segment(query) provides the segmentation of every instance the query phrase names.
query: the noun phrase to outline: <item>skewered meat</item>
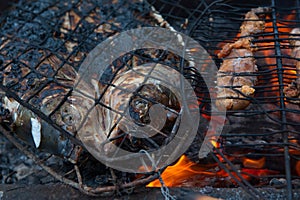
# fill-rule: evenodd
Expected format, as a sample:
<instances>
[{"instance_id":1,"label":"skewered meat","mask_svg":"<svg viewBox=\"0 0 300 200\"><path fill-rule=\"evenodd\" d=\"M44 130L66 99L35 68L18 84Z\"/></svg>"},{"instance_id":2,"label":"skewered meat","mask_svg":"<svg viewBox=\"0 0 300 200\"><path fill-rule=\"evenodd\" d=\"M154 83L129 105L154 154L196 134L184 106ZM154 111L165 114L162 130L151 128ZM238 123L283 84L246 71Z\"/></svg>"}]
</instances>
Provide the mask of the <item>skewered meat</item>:
<instances>
[{"instance_id":1,"label":"skewered meat","mask_svg":"<svg viewBox=\"0 0 300 200\"><path fill-rule=\"evenodd\" d=\"M284 89L284 94L285 92L286 97L293 98L299 98L299 100L291 100L291 102L296 103L300 103L300 61L296 61L296 69L297 77L299 77L295 80ZM293 46L292 55L293 58L298 59L300 58L300 36L300 28L294 28L290 33L293 35L289 37L292 39L289 43ZM299 36L295 36L296 33ZM299 40L296 40L297 39Z\"/></svg>"},{"instance_id":2,"label":"skewered meat","mask_svg":"<svg viewBox=\"0 0 300 200\"><path fill-rule=\"evenodd\" d=\"M248 100L242 99L245 96L250 96L254 94L255 90L253 87L257 81L257 77L253 75L257 70L256 61L252 54L256 50L252 45L251 41L254 37L251 35L263 32L265 27L265 22L262 18L266 15L260 14L268 11L268 8L259 7L248 12L245 16L245 20L242 24L240 28L241 33L240 34L241 38L239 38L236 42L232 43L227 43L218 54L218 58L223 58L224 60L217 74L217 80L218 92L216 104L219 109L234 110L244 109L248 106L250 102Z\"/></svg>"}]
</instances>

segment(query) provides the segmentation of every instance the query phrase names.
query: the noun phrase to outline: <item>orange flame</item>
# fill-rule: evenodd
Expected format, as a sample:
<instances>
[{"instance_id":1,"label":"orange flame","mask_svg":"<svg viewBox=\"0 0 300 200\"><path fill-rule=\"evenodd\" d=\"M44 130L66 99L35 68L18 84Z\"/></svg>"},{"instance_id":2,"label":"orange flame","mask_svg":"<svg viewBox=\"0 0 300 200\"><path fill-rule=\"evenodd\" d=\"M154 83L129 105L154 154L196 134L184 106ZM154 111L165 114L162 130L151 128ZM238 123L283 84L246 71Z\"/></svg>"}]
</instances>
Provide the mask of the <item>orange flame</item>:
<instances>
[{"instance_id":1,"label":"orange flame","mask_svg":"<svg viewBox=\"0 0 300 200\"><path fill-rule=\"evenodd\" d=\"M166 186L171 187L176 187L185 185L184 183L192 177L196 177L203 174L206 177L220 177L225 178L229 176L228 173L218 167L217 163L213 164L198 164L191 161L184 155L172 166L167 167L161 176ZM264 156L263 158L257 159L241 158L242 168L238 170L232 170L228 165L228 169L234 177L238 180L242 177L247 180L251 180L251 178L277 174L280 172L267 169L265 169L266 165L266 159ZM264 66L268 66L268 70L277 70L276 62L274 46L275 46L274 37L273 23L268 17L265 26L265 33L270 33L265 35L263 39L271 39L264 42L259 42L256 44L259 51L257 53L265 58L261 61ZM288 26L285 21L295 20L295 11L294 11L281 22L277 22L276 24L278 28L279 36L282 39L279 45L285 46L289 46L288 40L288 36L291 30ZM271 84L272 91L272 95L279 96L278 91L278 83L277 74L273 72L271 82L266 84ZM287 65L283 60L283 64L285 68L285 80L292 80L296 73L296 69L292 69L285 66ZM211 144L216 148L220 148L220 143L217 142L214 137L214 129L210 129L207 134L212 136ZM149 187L161 187L161 184L159 180L154 180L146 186ZM287 55L291 55L291 48L282 48L282 54ZM296 172L300 177L300 160L296 164ZM224 162L224 159L218 154L216 155L220 162ZM214 120L209 116L205 116L203 113L203 117L209 120ZM234 159L228 155L226 159L232 160ZM238 171L241 175L239 176L235 173ZM237 34L237 38L241 35ZM232 180L232 184L236 182Z\"/></svg>"},{"instance_id":2,"label":"orange flame","mask_svg":"<svg viewBox=\"0 0 300 200\"><path fill-rule=\"evenodd\" d=\"M212 172L205 172L204 169L199 166L195 163L191 161L186 157L188 156L183 155L178 161L175 165L167 167L163 174L161 176L166 186L171 187L179 186L181 185L183 181L185 181L187 177L194 176L192 175L199 174L214 175L214 173ZM147 185L147 187L161 187L161 182L160 184L159 180L155 180Z\"/></svg>"},{"instance_id":3,"label":"orange flame","mask_svg":"<svg viewBox=\"0 0 300 200\"><path fill-rule=\"evenodd\" d=\"M296 172L300 177L300 161L297 161L295 168L296 166Z\"/></svg>"},{"instance_id":4,"label":"orange flame","mask_svg":"<svg viewBox=\"0 0 300 200\"><path fill-rule=\"evenodd\" d=\"M212 164L209 166L202 166L189 160L184 154L178 161L175 165L167 167L161 176L165 185L168 187L179 187L187 184L191 178L192 177L196 177L196 180L192 179L193 182L197 181L197 176L202 175L206 177L213 177L224 178L228 178L228 173ZM260 159L256 161L249 159L247 165L251 165L246 168L239 170L240 176L244 179L249 180L253 177L260 177L275 174L279 173L276 171L265 169L257 169L263 166L265 159ZM146 186L149 187L161 187L161 184L159 180L154 180ZM240 181L241 179L236 172L230 172L236 179ZM232 183L236 182L231 178ZM199 177L199 182L202 181ZM252 166L254 168L248 168ZM300 161L299 164L300 167Z\"/></svg>"},{"instance_id":5,"label":"orange flame","mask_svg":"<svg viewBox=\"0 0 300 200\"><path fill-rule=\"evenodd\" d=\"M266 158L265 157L261 157L263 158L257 160L246 158L244 158L243 165L244 167L249 168L260 169L264 167L265 165Z\"/></svg>"}]
</instances>

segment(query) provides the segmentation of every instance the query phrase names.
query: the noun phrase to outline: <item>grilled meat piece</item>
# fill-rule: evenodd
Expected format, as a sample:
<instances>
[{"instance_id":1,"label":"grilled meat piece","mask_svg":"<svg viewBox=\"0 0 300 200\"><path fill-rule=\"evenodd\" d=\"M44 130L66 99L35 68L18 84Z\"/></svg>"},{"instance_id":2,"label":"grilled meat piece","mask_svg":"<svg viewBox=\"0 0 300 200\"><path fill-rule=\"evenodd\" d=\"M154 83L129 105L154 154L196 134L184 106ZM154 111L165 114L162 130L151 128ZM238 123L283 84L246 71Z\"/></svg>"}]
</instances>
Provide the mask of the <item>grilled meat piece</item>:
<instances>
[{"instance_id":1,"label":"grilled meat piece","mask_svg":"<svg viewBox=\"0 0 300 200\"><path fill-rule=\"evenodd\" d=\"M291 102L300 104L300 61L295 61L297 77L299 77L295 80L284 89L284 94L285 92L286 97L293 98L299 98L299 100L290 100ZM293 58L298 59L300 58L300 36L300 28L295 28L289 33L293 36L290 36L291 39L290 44L293 46L292 55ZM298 36L294 35L297 34Z\"/></svg>"},{"instance_id":2,"label":"grilled meat piece","mask_svg":"<svg viewBox=\"0 0 300 200\"><path fill-rule=\"evenodd\" d=\"M226 99L218 99L216 103L219 108L224 107L228 110L233 110L244 109L249 105L249 101L245 100L237 99L239 98L243 98L243 95L238 92L240 92L247 96L252 95L256 91L252 87L258 79L254 76L245 76L234 74L237 73L251 73L257 71L257 67L255 64L255 60L252 53L249 49L233 49L232 51L224 61L218 73L217 82L218 86L232 86L232 88L222 88L218 94L218 97L226 97ZM227 98L232 97L234 98Z\"/></svg>"},{"instance_id":3,"label":"grilled meat piece","mask_svg":"<svg viewBox=\"0 0 300 200\"><path fill-rule=\"evenodd\" d=\"M258 14L268 12L269 8L259 7L248 12L245 16L245 20L242 24L240 28L241 33L240 34L241 38L239 38L236 42L232 43L227 43L218 54L218 58L223 58L224 60L217 74L217 85L219 89L216 102L217 107L222 110L235 110L244 109L251 103L247 100L241 99L245 96L250 96L254 94L255 90L253 87L257 81L257 77L253 75L257 70L256 61L253 57L253 53L256 49L252 45L251 41L254 37L251 35L263 32L265 27L265 21L263 20L264 14Z\"/></svg>"}]
</instances>

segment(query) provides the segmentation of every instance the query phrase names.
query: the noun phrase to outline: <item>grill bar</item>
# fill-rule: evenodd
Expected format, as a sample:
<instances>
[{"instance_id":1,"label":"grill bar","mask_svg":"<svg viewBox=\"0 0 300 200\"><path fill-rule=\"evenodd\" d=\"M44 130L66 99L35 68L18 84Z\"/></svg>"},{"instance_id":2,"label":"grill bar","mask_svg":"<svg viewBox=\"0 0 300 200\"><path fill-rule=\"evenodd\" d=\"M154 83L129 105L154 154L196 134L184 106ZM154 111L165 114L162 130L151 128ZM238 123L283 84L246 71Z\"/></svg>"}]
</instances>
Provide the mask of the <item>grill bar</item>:
<instances>
[{"instance_id":1,"label":"grill bar","mask_svg":"<svg viewBox=\"0 0 300 200\"><path fill-rule=\"evenodd\" d=\"M217 156L212 154L212 155L214 159L219 165L222 168L227 172L230 177L236 181L241 188L250 195L255 198L258 198L263 199L263 198L259 192L246 180L242 178L241 174L236 168L231 161L227 159L225 155L218 149L215 149L215 150L227 163L231 168L231 170L228 169L217 157ZM232 172L234 172L238 175L235 177ZM240 178L242 180L238 180L237 177Z\"/></svg>"},{"instance_id":2,"label":"grill bar","mask_svg":"<svg viewBox=\"0 0 300 200\"><path fill-rule=\"evenodd\" d=\"M296 10L296 16L297 22L300 21L300 14L299 10L300 6L300 1L298 0L296 2L297 7Z\"/></svg>"},{"instance_id":3,"label":"grill bar","mask_svg":"<svg viewBox=\"0 0 300 200\"><path fill-rule=\"evenodd\" d=\"M274 38L275 52L276 58L277 72L279 85L280 95L280 113L282 122L281 124L282 130L283 130L287 130L287 126L286 123L287 123L285 107L283 87L284 86L283 77L283 66L281 58L281 52L279 38L279 34L277 24L276 9L275 11L276 4L275 0L272 0L272 17L273 21L272 22L274 34ZM290 162L289 147L288 145L284 145L285 170L286 174L286 178L287 184L286 183L287 191L287 199L292 200L292 193L291 172L291 167ZM283 143L287 144L288 143L288 139L287 132L285 131L282 134L283 139Z\"/></svg>"},{"instance_id":4,"label":"grill bar","mask_svg":"<svg viewBox=\"0 0 300 200\"><path fill-rule=\"evenodd\" d=\"M212 2L208 7L207 5L201 14L199 18L198 16L198 19L192 24L194 25L192 25L190 30L188 30L187 34L190 35L194 32L197 27L197 25L202 18L202 15L206 14L209 10L211 6L212 7L214 5L222 2L222 0L220 0ZM189 17L193 15L194 13L193 11Z\"/></svg>"},{"instance_id":5,"label":"grill bar","mask_svg":"<svg viewBox=\"0 0 300 200\"><path fill-rule=\"evenodd\" d=\"M256 59L260 61L258 64L259 70L257 74L260 78L261 83L256 86L256 96L253 98L248 97L255 106L251 109L227 112L228 116L234 120L241 118L250 118L256 116L266 116L261 119L271 123L266 125L269 129L261 129L262 132L257 131L251 132L247 130L235 129L227 134L222 135L223 139L232 143L224 144L225 148L232 148L232 152L239 151L240 147L248 150L251 149L251 156L257 157L264 156L271 160L280 157L285 164L281 166L280 170L282 170L280 175L272 175L272 177L286 178L286 199L293 199L292 188L292 180L295 179L294 172L295 159L292 155L291 151L300 149L298 146L290 142L291 139L289 135L299 134L298 131L293 130L293 126L297 127L300 125L294 122L291 115L298 116L300 111L291 104L285 106L285 96L283 92L284 87L293 80L293 74L287 70L294 69L294 65L290 64L287 60L294 59L285 51L291 47L286 46L286 41L289 40L289 33L284 28L290 28L296 26L300 19L300 12L294 13L300 5L300 1L290 2L285 2L281 0L273 0L271 1L262 1L248 5L243 3L240 4L234 1L230 1L230 6L221 1L213 1L206 4L202 4L201 12L197 13L200 17L196 18L191 18L189 14L185 15L189 20L189 25L186 31L181 29L173 20L177 21L172 15L170 10L156 8L177 30L188 34L205 46L214 58L216 50L220 48L220 43L232 42L236 40L236 34L244 16L247 11L258 6L264 6L272 8L268 22L267 32L261 34L252 41L260 46L257 55L255 55ZM248 138L271 137L280 139L277 141L270 141L266 144L248 143L246 142L241 145L236 138ZM215 149L215 153L220 157L224 159L229 155L235 157L244 156L248 157L247 153L234 153L226 152L226 157L219 154L223 152L220 147ZM223 16L229 19L226 24L230 24L233 28L221 25ZM255 198L255 192L251 187L244 190ZM242 187L248 184L243 181L237 183ZM219 35L212 35L217 28ZM228 165L232 164L231 160L225 160ZM236 172L235 167L230 167L231 171ZM194 9L190 8L190 13L194 13ZM275 62L266 62L267 58ZM284 18L289 15L295 18ZM262 53L269 52L273 52L267 55ZM171 10L173 4L169 2ZM279 153L273 154L273 150ZM177 20L183 22L185 19ZM215 63L219 63L218 58ZM222 169L222 164L218 163ZM163 1L153 1L156 2L165 2ZM195 4L194 8L198 7ZM228 172L229 176L232 173Z\"/></svg>"},{"instance_id":6,"label":"grill bar","mask_svg":"<svg viewBox=\"0 0 300 200\"><path fill-rule=\"evenodd\" d=\"M150 9L152 5L164 19L175 29L192 37L200 43L211 55L219 66L222 60L217 58L216 54L225 43L232 43L237 40L239 28L244 19L245 15L250 9L264 6L272 8L272 12L268 12L266 33L256 34L252 44L259 46L255 56L259 70L255 75L260 77L259 82L255 89L257 94L253 97L246 97L252 102L248 109L236 111L227 111L228 120L227 129L222 135L210 156L199 163L199 167L209 164L219 166L213 172L224 172L227 180L223 182L211 181L207 186L222 187L232 187L239 186L254 199L268 199L257 187L279 187L273 183L278 179L287 180L279 186L285 190L285 198L290 199L296 198L295 189L300 176L300 172L296 171L295 166L299 166L300 160L294 152L299 151L299 122L300 110L286 100L283 91L284 87L294 79L294 75L291 71L296 66L288 61L295 60L288 52L291 48L287 43L290 34L288 30L299 25L300 15L300 0L285 2L278 0L253 1L249 2L233 0L228 1L224 0L198 0L191 2L184 0L148 0L150 4L146 2ZM48 79L34 92L23 99L13 90L18 83L8 86L0 85L0 90L5 91L7 95L13 98L23 106L31 110L48 123L75 140L70 133L54 123L51 117L55 118L72 92L67 82L55 79L60 72L69 65L77 70L81 61L72 62L81 51L86 55L92 47L110 35L106 35L99 37L93 32L102 25L106 25L107 20L112 16L122 15L116 11L122 8L117 7L100 19L98 25L91 23L86 30L81 30L90 19L90 12L96 13L103 5L92 6L83 15L78 8L82 6L83 1L78 0L64 11L57 12L60 8L54 9L55 16L50 18L46 16L40 16L42 12L34 14L32 18L51 24L53 19L62 19L66 12L80 14L80 20L73 30L68 30L68 35L55 35L60 31L59 27L51 27L54 36L62 42L56 47L41 46L37 44L23 44L25 50L20 49L17 57L7 47L10 59L15 56L20 61L21 65L29 69L32 65L20 56L29 52L31 48L47 52L38 64L34 64L32 71ZM33 106L37 95L42 94L49 84L57 85L66 88L66 95L51 113L46 115ZM54 56L59 60L58 69L54 70L54 74L47 76L39 73L39 66ZM200 98L203 117L210 116L211 112L209 105L214 98L212 94L213 99L206 97ZM68 54L61 51L69 42L73 43L78 41L76 46ZM264 166L253 166L244 164L244 160L258 162L264 157ZM122 25L118 28L117 32L133 28L132 21ZM116 64L127 66L129 62L129 57L124 56L124 60L120 59ZM21 32L32 19L28 19L14 32ZM3 70L9 71L11 63L5 61L2 67ZM153 18L146 12L142 13L134 11L146 18ZM135 52L134 58L146 56L140 52ZM31 13L25 7L19 10L22 13ZM13 37L8 39L18 45L18 39ZM97 105L110 109L110 107L97 101ZM109 80L106 87L117 87ZM7 52L1 50L0 56L6 57ZM199 158L188 152L189 158ZM224 181L224 174L216 178ZM254 76L244 73L234 75L249 76ZM126 177L126 175L119 173L118 177ZM105 191L99 187L95 192ZM88 2L94 5L95 0L89 0ZM123 134L115 139L125 138ZM56 7L56 3L47 7ZM292 19L284 17L292 15ZM141 10L141 5L136 6ZM180 67L184 61L182 58ZM121 146L125 144L124 139ZM152 24L151 20L147 23Z\"/></svg>"}]
</instances>

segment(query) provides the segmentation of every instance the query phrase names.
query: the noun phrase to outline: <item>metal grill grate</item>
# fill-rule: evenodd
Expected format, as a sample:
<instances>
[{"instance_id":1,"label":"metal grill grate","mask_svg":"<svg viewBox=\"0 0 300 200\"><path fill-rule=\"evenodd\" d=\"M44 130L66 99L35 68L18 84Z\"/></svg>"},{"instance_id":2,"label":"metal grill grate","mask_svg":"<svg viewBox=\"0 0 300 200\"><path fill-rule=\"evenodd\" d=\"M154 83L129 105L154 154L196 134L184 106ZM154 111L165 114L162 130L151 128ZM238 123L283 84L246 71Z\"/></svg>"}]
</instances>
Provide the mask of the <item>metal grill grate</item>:
<instances>
[{"instance_id":1,"label":"metal grill grate","mask_svg":"<svg viewBox=\"0 0 300 200\"><path fill-rule=\"evenodd\" d=\"M283 90L297 76L290 71L295 69L294 60L290 53L292 47L288 43L291 29L300 26L300 1L254 1L250 3L237 1L174 1L157 0L141 1L125 1L101 2L89 0L64 2L44 1L20 2L1 22L0 38L1 90L37 115L48 124L70 139L72 144L82 146L81 142L60 124L55 123L58 113L71 95L76 72L86 56L99 42L122 31L143 26L157 26L159 22L153 13L158 12L175 29L194 38L206 49L218 65L223 61L216 56L225 43L232 43L238 39L237 34L247 12L253 8L263 6L273 8L268 14L266 31L256 35L253 43L258 47L255 56L259 70L255 74L259 81L255 88L255 97L246 97L251 103L249 107L243 110L228 110L224 133L219 142L219 146L206 158L199 160L196 155L199 141L206 129L206 123L186 154L200 165L203 163L216 164L233 178L226 186L233 187L237 185L241 187L254 198L266 198L256 187L271 187L270 182L275 179L285 178L286 183L279 186L287 188L287 199L293 199L293 188L299 188L300 170L295 168L300 167L300 110L298 105L291 103L289 98L285 97ZM146 183L156 178L159 174L146 174L138 178L132 174L111 171L109 177L115 181L104 183L93 190L94 184L87 184L89 176L96 176L104 172L84 172L81 176L77 173L86 170L90 163L97 162L86 152L79 160L71 174L64 181L63 174L47 167L47 159L41 164L57 178L82 189L81 181L88 185L86 192L96 193L115 190L119 187L131 187ZM195 90L198 90L202 115L210 115L210 99L202 79L196 76L192 67L181 58L166 51L153 51L148 49L133 52L120 58L108 68L112 74L117 73L119 68L126 67L132 62L144 63L150 60L165 64L172 62L174 69L185 69L185 78L190 78ZM257 161L263 158L266 166L260 168L270 170L265 174L256 174L245 170L245 159ZM55 96L58 100L53 109L46 112L40 109L43 104L42 100L51 95ZM45 155L37 152L33 147L27 153L40 163ZM8 127L4 126L1 131L21 148L27 145L10 136L7 132ZM220 182L223 177L217 177L218 181L214 182L211 186L222 186ZM107 86L113 86L110 73ZM115 183L117 178L123 180L120 185ZM130 143L121 143L130 149ZM87 161L82 158L87 155ZM273 175L270 171L277 171ZM254 172L263 172L258 169Z\"/></svg>"},{"instance_id":2,"label":"metal grill grate","mask_svg":"<svg viewBox=\"0 0 300 200\"><path fill-rule=\"evenodd\" d=\"M292 150L299 151L299 107L295 105L291 105L285 97L283 90L291 80L297 78L287 70L296 68L288 62L293 59L285 50L292 47L287 44L289 40L289 31L281 31L285 28L290 30L295 27L299 27L299 2L274 1L252 2L250 4L232 1L225 3L221 1L194 3L188 3L185 1L151 1L166 20L170 22L176 29L188 34L199 41L212 55L217 63L221 62L217 58L216 53L221 43L224 43L236 41L236 34L241 23L243 15L252 8L260 6L272 7L272 11L269 19L267 19L267 27L265 33L257 35L254 43L258 46L258 50L255 56L257 60L259 71L257 74L260 82L256 87L256 94L255 98L251 99L252 105L245 110L240 111L227 111L229 122L228 129L223 135L224 142L220 150L216 150L219 155L228 163L236 163L228 160L228 155L238 158L243 156L260 158L265 155L270 160L267 168L272 169L272 162L284 162L282 169L285 174L273 176L286 178L287 198L292 199L292 181L298 177L293 172L297 167L295 163L298 162L298 157L290 153ZM251 193L255 195L259 195L250 185L241 178L242 181L238 181L239 185L243 187ZM239 168L229 164L232 171L228 170L228 174L239 173ZM291 143L292 138L298 140L297 144ZM283 149L282 153L276 152L279 148ZM281 157L280 161L276 161L276 157ZM264 51L268 51L268 55L264 55ZM220 166L225 168L227 167L223 165L219 162ZM266 60L272 58L272 63ZM288 14L291 19L286 19ZM187 21L188 25L184 25Z\"/></svg>"}]
</instances>

